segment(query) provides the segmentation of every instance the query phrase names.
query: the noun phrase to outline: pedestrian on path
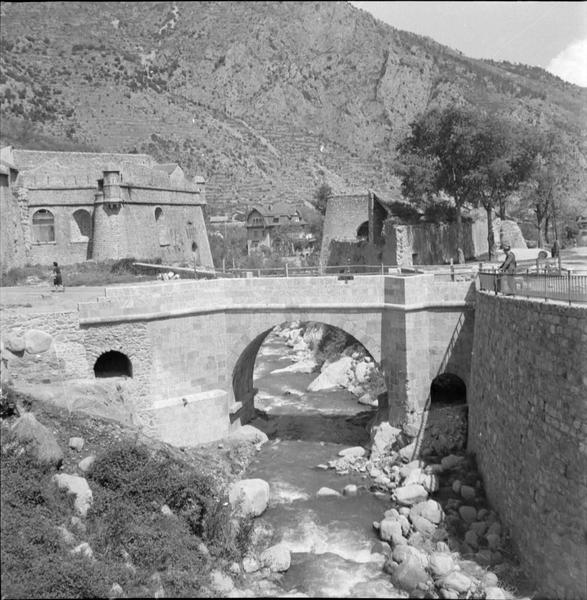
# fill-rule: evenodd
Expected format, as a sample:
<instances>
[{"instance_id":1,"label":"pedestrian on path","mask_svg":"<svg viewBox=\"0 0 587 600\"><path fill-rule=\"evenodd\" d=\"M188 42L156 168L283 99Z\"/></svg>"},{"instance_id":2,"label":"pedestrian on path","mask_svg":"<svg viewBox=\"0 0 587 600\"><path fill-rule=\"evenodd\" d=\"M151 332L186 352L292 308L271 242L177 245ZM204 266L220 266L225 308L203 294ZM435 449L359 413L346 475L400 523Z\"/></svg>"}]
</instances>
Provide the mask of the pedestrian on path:
<instances>
[{"instance_id":1,"label":"pedestrian on path","mask_svg":"<svg viewBox=\"0 0 587 600\"><path fill-rule=\"evenodd\" d=\"M60 267L55 260L53 263L53 291L60 291L64 292L65 288L63 284L63 281Z\"/></svg>"}]
</instances>

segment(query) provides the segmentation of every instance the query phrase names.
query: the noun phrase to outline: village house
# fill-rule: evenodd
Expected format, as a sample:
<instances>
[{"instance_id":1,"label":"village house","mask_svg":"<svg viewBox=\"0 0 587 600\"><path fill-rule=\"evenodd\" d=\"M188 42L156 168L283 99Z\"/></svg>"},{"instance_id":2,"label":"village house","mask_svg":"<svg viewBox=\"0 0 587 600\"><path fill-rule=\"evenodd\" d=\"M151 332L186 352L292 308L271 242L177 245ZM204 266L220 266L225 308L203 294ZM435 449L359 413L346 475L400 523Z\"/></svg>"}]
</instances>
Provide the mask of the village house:
<instances>
[{"instance_id":1,"label":"village house","mask_svg":"<svg viewBox=\"0 0 587 600\"><path fill-rule=\"evenodd\" d=\"M313 237L306 230L306 224L300 211L288 204L282 203L280 204L271 204L264 206L255 206L250 209L246 217L247 239L247 251L249 255L253 250L262 246L278 251L287 250L287 246L291 246L291 250L301 252L313 247Z\"/></svg>"},{"instance_id":2,"label":"village house","mask_svg":"<svg viewBox=\"0 0 587 600\"><path fill-rule=\"evenodd\" d=\"M91 259L97 261L126 258L149 259L159 258L165 263L189 263L197 250L201 266L213 267L204 220L205 196L205 182L201 177L188 178L181 167L174 163L159 164L150 156L142 154L93 153L26 150L9 147L0 149L0 174L1 246L0 263L2 271L27 264L71 264Z\"/></svg>"}]
</instances>

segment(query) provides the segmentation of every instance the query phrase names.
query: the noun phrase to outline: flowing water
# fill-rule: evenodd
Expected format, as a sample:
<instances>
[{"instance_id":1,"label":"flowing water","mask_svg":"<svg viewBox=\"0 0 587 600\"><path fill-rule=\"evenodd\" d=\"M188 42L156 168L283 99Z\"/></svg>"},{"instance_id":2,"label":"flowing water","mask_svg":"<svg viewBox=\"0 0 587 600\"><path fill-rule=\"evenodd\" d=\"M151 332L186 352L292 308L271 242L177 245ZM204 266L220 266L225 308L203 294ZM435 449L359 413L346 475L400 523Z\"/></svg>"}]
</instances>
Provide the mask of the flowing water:
<instances>
[{"instance_id":1,"label":"flowing water","mask_svg":"<svg viewBox=\"0 0 587 600\"><path fill-rule=\"evenodd\" d=\"M332 390L315 393L306 393L307 386L318 374L290 373L271 373L293 363L293 351L277 335L270 335L259 351L255 371L255 385L259 390L254 403L261 414L252 424L266 432L270 439L247 469L246 477L264 479L270 483L270 506L258 521L271 527L274 533L271 543L286 542L292 553L292 564L280 582L285 590L302 592L311 596L346 597L396 597L402 594L392 586L387 575L382 572L384 556L376 551L378 537L372 525L390 506L388 498L381 498L369 492L369 481L366 475L352 473L342 476L324 468L328 461L336 458L341 449L366 443L369 438L366 426L374 415L373 410L358 404L356 397L345 390ZM328 487L341 492L347 484L357 484L359 495L316 497L319 488Z\"/></svg>"}]
</instances>

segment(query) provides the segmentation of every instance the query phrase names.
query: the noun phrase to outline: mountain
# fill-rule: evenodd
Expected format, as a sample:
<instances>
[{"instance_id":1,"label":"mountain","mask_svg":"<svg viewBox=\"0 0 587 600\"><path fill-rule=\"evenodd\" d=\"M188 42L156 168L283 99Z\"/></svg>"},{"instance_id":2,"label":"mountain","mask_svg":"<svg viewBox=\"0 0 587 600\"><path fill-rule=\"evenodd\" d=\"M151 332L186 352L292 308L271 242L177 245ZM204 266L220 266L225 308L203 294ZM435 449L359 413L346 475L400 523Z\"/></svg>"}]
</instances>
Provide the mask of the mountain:
<instances>
[{"instance_id":1,"label":"mountain","mask_svg":"<svg viewBox=\"0 0 587 600\"><path fill-rule=\"evenodd\" d=\"M536 125L551 125L561 130L574 146L569 160L578 167L577 189L585 191L587 90L565 82L539 68L473 59L424 37L394 29L346 2L5 2L0 4L0 109L2 117L2 142L31 147L48 146L124 152L148 152L160 161L178 161L190 172L207 178L207 198L213 214L255 202L311 200L320 183L328 182L336 192L370 188L390 197L399 197L398 183L391 173L395 147L416 115L430 107L454 102L496 111Z\"/></svg>"}]
</instances>

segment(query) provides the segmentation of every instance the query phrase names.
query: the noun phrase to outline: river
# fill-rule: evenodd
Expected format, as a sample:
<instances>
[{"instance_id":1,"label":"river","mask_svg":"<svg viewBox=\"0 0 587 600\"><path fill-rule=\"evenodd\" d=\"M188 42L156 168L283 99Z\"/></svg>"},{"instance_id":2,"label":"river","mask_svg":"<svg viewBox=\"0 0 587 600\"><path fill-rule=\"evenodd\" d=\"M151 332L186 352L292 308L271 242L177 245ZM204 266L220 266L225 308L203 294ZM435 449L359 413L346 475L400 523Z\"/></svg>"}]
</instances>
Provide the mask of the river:
<instances>
[{"instance_id":1,"label":"river","mask_svg":"<svg viewBox=\"0 0 587 600\"><path fill-rule=\"evenodd\" d=\"M356 397L345 390L332 390L315 393L306 393L307 386L318 374L271 372L292 364L294 353L281 338L272 333L261 347L256 362L254 376L255 386L259 389L255 401L259 416L252 424L266 432L269 440L247 469L245 477L265 479L270 485L270 505L259 521L273 529L272 543L285 542L292 552L291 566L279 583L287 592L296 591L312 596L333 597L402 596L402 592L394 588L382 570L384 558L377 550L378 537L372 525L390 506L389 499L370 493L368 476L357 473L339 475L333 470L324 468L328 461L336 458L340 449L365 444L370 440L367 425L374 415L374 410L359 404ZM347 484L357 484L357 496L316 496L320 488L327 487L341 492Z\"/></svg>"}]
</instances>

